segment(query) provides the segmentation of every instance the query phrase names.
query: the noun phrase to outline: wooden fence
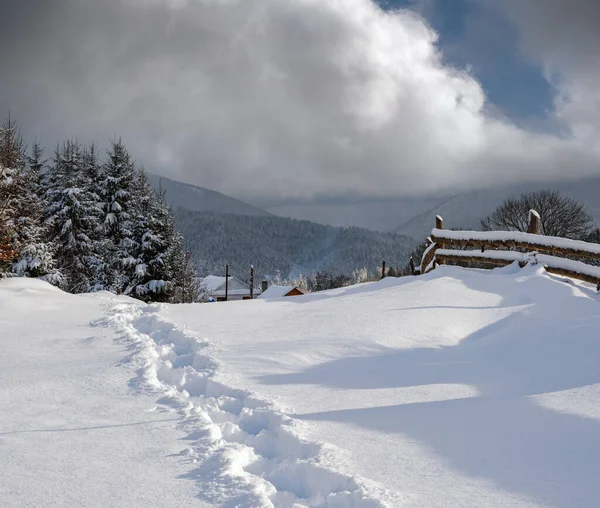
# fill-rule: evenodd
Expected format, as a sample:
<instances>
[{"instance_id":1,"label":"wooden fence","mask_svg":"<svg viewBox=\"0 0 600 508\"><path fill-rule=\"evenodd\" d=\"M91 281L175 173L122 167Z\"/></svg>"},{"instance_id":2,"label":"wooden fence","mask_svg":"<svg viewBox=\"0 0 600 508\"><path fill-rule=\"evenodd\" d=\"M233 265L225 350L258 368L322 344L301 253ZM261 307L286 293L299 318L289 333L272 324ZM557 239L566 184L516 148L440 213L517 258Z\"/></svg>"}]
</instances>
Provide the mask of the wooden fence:
<instances>
[{"instance_id":1,"label":"wooden fence","mask_svg":"<svg viewBox=\"0 0 600 508\"><path fill-rule=\"evenodd\" d=\"M428 245L421 261L420 273L424 274L434 269L437 265L446 264L468 265L474 263L495 266L505 266L517 261L522 267L528 264L541 264L549 272L596 284L600 292L600 267L572 258L597 261L600 265L600 244L591 243L563 238L540 235L540 215L532 210L529 214L529 227L527 233L515 231L456 231L444 229L444 222L440 216L436 216L436 226L428 239ZM476 249L464 250L470 247Z\"/></svg>"}]
</instances>

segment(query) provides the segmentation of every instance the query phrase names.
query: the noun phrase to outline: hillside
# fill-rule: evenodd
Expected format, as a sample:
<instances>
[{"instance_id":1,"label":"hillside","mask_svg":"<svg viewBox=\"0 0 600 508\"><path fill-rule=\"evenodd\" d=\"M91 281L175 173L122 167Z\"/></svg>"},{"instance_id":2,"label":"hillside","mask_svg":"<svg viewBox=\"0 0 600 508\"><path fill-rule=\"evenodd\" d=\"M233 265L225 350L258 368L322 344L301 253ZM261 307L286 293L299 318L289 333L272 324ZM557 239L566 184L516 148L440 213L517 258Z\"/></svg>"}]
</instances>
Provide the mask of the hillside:
<instances>
[{"instance_id":1,"label":"hillside","mask_svg":"<svg viewBox=\"0 0 600 508\"><path fill-rule=\"evenodd\" d=\"M218 192L201 187L169 179L161 176L151 174L147 176L153 188L165 190L167 194L167 199L174 208L183 208L193 211L210 211L243 215L258 216L267 216L272 215L266 211L244 202Z\"/></svg>"},{"instance_id":2,"label":"hillside","mask_svg":"<svg viewBox=\"0 0 600 508\"><path fill-rule=\"evenodd\" d=\"M486 272L444 266L425 276L394 279L280 300L183 305L150 305L105 293L71 296L33 278L0 280L0 301L4 354L0 356L0 441L3 451L0 472L2 507L43 506L107 506L215 507L400 508L587 508L597 505L600 468L600 318L598 293L583 284L568 283L535 267L512 267Z\"/></svg>"},{"instance_id":3,"label":"hillside","mask_svg":"<svg viewBox=\"0 0 600 508\"><path fill-rule=\"evenodd\" d=\"M439 203L442 198L438 197L407 197L389 200L375 201L359 201L347 203L321 203L299 204L285 204L277 206L267 207L268 211L279 216L311 221L324 224L342 227L349 227L354 226L384 232L391 232L400 224Z\"/></svg>"},{"instance_id":4,"label":"hillside","mask_svg":"<svg viewBox=\"0 0 600 508\"><path fill-rule=\"evenodd\" d=\"M202 270L214 274L223 274L227 262L233 274L244 280L248 278L250 264L254 264L257 278L267 274L273 275L278 269L283 277L294 276L301 272L305 275L317 270L329 270L339 274L351 274L353 270L364 267L374 272L384 258L389 266L399 267L406 265L414 243L411 239L397 234L386 234L359 228L339 228L279 217L259 217L191 211L177 208L176 213L179 226L184 235L186 248L192 252L195 260Z\"/></svg>"}]
</instances>

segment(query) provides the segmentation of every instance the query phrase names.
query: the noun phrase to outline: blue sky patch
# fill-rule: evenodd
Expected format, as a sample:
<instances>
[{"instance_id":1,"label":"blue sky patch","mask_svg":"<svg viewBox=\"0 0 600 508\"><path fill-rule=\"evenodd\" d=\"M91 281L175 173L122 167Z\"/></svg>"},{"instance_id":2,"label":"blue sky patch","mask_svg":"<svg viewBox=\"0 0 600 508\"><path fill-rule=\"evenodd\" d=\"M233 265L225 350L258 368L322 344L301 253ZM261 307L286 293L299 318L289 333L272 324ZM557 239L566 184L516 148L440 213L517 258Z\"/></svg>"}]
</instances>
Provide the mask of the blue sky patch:
<instances>
[{"instance_id":1,"label":"blue sky patch","mask_svg":"<svg viewBox=\"0 0 600 508\"><path fill-rule=\"evenodd\" d=\"M509 118L518 123L538 123L547 117L553 106L553 90L543 75L541 68L525 60L519 51L517 30L507 19L471 0L430 0L425 7L414 0L379 0L378 3L385 9L411 8L420 11L430 24L439 33L439 44L447 63L458 68L469 67L484 89L489 102Z\"/></svg>"}]
</instances>

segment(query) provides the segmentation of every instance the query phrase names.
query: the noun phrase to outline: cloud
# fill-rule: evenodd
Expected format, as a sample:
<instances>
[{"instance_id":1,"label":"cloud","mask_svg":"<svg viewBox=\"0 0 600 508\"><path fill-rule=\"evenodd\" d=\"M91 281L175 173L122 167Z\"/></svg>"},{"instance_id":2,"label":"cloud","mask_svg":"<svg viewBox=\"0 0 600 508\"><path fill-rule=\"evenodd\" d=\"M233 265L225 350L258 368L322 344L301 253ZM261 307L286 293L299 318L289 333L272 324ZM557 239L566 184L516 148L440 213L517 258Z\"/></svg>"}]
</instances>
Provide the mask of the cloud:
<instances>
[{"instance_id":1,"label":"cloud","mask_svg":"<svg viewBox=\"0 0 600 508\"><path fill-rule=\"evenodd\" d=\"M55 0L29 0L15 3L0 23L0 107L12 110L22 125L48 143L67 136L103 140L120 134L136 158L153 171L248 199L276 199L345 196L383 197L484 186L497 183L565 177L565 167L581 176L598 170L600 153L588 134L565 138L526 131L489 112L480 84L466 72L446 66L436 44L436 35L419 15L409 11L385 12L369 0L158 0Z\"/></svg>"}]
</instances>

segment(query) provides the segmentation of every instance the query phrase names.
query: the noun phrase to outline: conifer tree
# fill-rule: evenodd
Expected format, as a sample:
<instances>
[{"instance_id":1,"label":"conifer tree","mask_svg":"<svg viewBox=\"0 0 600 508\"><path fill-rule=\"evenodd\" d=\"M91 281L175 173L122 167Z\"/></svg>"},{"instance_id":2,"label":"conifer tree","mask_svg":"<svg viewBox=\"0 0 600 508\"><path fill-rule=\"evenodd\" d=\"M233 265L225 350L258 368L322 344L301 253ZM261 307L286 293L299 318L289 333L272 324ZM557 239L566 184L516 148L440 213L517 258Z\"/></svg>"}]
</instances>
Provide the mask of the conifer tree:
<instances>
[{"instance_id":1,"label":"conifer tree","mask_svg":"<svg viewBox=\"0 0 600 508\"><path fill-rule=\"evenodd\" d=\"M197 301L199 291L196 272L190 253L186 253L183 248L183 238L176 229L174 216L166 200L165 192L153 191L142 168L136 174L134 186L135 204L132 215L132 221L135 243L137 247L135 271L126 292L145 301L153 301L177 303L187 303Z\"/></svg>"},{"instance_id":2,"label":"conifer tree","mask_svg":"<svg viewBox=\"0 0 600 508\"><path fill-rule=\"evenodd\" d=\"M110 254L106 268L113 272L107 277L115 280L114 289L117 293L121 293L132 284L137 263L136 254L137 246L135 241L131 216L134 204L133 194L134 176L134 164L128 152L120 139L111 143L111 147L107 153L108 158L103 166L102 177L100 183L100 198L102 203L107 243L107 248Z\"/></svg>"},{"instance_id":3,"label":"conifer tree","mask_svg":"<svg viewBox=\"0 0 600 508\"><path fill-rule=\"evenodd\" d=\"M11 266L18 249L16 242L16 210L20 187L18 175L24 164L24 145L21 137L16 128L16 123L9 117L0 128L0 275L6 274Z\"/></svg>"},{"instance_id":4,"label":"conifer tree","mask_svg":"<svg viewBox=\"0 0 600 508\"><path fill-rule=\"evenodd\" d=\"M0 258L2 258L4 272L19 276L45 277L52 282L58 282L59 278L54 267L53 248L46 242L48 230L42 219L43 211L43 203L38 194L39 188L39 167L42 155L41 147L36 144L33 155L36 164L35 168L25 166L28 160L24 143L14 121L9 117L0 130L0 222Z\"/></svg>"},{"instance_id":5,"label":"conifer tree","mask_svg":"<svg viewBox=\"0 0 600 508\"><path fill-rule=\"evenodd\" d=\"M90 183L83 169L82 151L81 146L77 141L67 141L55 155L54 168L54 186L50 190L48 212L54 242L58 245L57 264L64 277L64 286L66 290L76 293L87 292L94 289L93 284L98 267L101 261L96 249L95 234L98 230L98 224L100 213L90 188Z\"/></svg>"},{"instance_id":6,"label":"conifer tree","mask_svg":"<svg viewBox=\"0 0 600 508\"><path fill-rule=\"evenodd\" d=\"M165 290L163 277L164 258L167 247L167 240L158 207L157 199L148 181L144 170L140 169L135 176L133 190L135 201L131 216L132 230L135 243L135 269L124 292L145 301L153 300L156 294Z\"/></svg>"},{"instance_id":7,"label":"conifer tree","mask_svg":"<svg viewBox=\"0 0 600 508\"><path fill-rule=\"evenodd\" d=\"M12 173L9 168L5 168L0 160L0 277L2 277L8 270L15 255L14 236L13 207L13 202L12 198L14 191Z\"/></svg>"},{"instance_id":8,"label":"conifer tree","mask_svg":"<svg viewBox=\"0 0 600 508\"><path fill-rule=\"evenodd\" d=\"M22 136L18 130L16 123L9 115L0 128L0 164L3 168L13 170L21 169L25 167L26 155L26 150Z\"/></svg>"},{"instance_id":9,"label":"conifer tree","mask_svg":"<svg viewBox=\"0 0 600 508\"><path fill-rule=\"evenodd\" d=\"M44 181L47 176L49 170L47 161L44 157L44 149L40 143L36 141L32 144L31 153L27 158L27 162L28 172L30 176L30 185L33 191L39 196L43 202L45 198L45 194Z\"/></svg>"},{"instance_id":10,"label":"conifer tree","mask_svg":"<svg viewBox=\"0 0 600 508\"><path fill-rule=\"evenodd\" d=\"M22 170L20 176L20 195L17 203L15 224L18 249L11 270L17 276L39 277L58 285L62 282L62 277L56 268L55 255L55 245L49 241L50 229L48 224L43 221L45 206L41 181L42 175L45 170L46 162L43 158L43 149L37 141L32 147L31 156L27 157L28 166L26 170Z\"/></svg>"},{"instance_id":11,"label":"conifer tree","mask_svg":"<svg viewBox=\"0 0 600 508\"><path fill-rule=\"evenodd\" d=\"M181 241L175 228L175 221L171 210L167 203L164 191L151 191L149 221L146 229L143 233L141 243L144 254L143 258L147 267L146 282L143 288L147 293L147 297L153 301L169 302L173 299L176 284L175 280L179 266L182 262L181 251Z\"/></svg>"},{"instance_id":12,"label":"conifer tree","mask_svg":"<svg viewBox=\"0 0 600 508\"><path fill-rule=\"evenodd\" d=\"M177 255L180 261L175 267L174 289L171 303L194 303L199 301L202 297L202 290L200 280L197 273L196 267L192 259L192 253L184 250L181 244Z\"/></svg>"},{"instance_id":13,"label":"conifer tree","mask_svg":"<svg viewBox=\"0 0 600 508\"><path fill-rule=\"evenodd\" d=\"M89 147L86 146L83 151L83 169L92 186L92 190L98 193L99 186L101 182L101 169L98 160L95 144L92 143Z\"/></svg>"},{"instance_id":14,"label":"conifer tree","mask_svg":"<svg viewBox=\"0 0 600 508\"><path fill-rule=\"evenodd\" d=\"M82 170L85 174L90 193L90 198L94 201L99 219L96 225L96 229L93 233L94 252L97 254L90 284L90 291L98 291L102 290L113 291L117 291L117 276L114 265L114 258L116 249L111 240L107 237L104 222L104 205L102 198L103 172L99 161L95 144L92 143L89 147L84 147L82 154Z\"/></svg>"}]
</instances>

